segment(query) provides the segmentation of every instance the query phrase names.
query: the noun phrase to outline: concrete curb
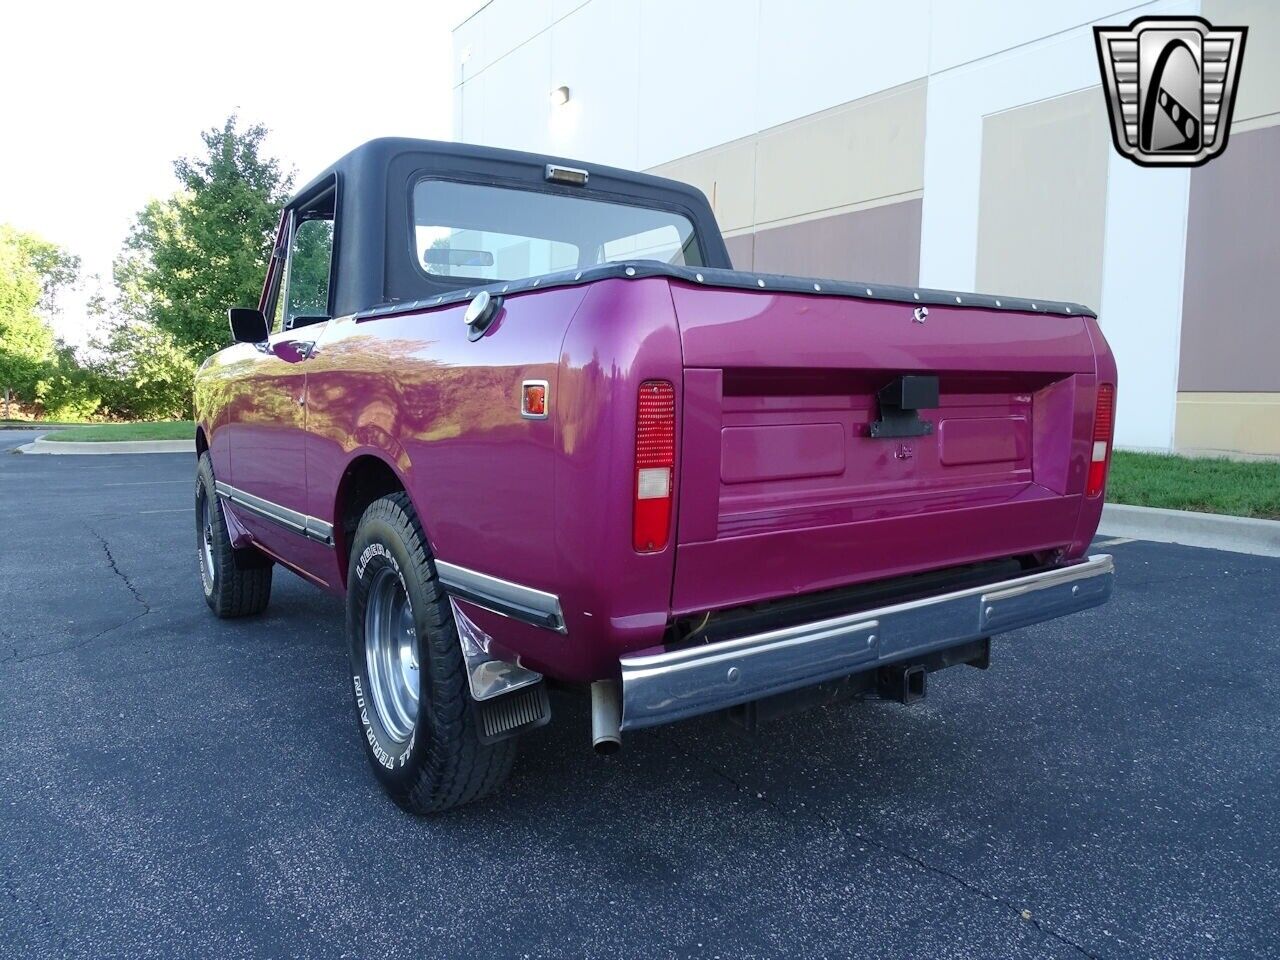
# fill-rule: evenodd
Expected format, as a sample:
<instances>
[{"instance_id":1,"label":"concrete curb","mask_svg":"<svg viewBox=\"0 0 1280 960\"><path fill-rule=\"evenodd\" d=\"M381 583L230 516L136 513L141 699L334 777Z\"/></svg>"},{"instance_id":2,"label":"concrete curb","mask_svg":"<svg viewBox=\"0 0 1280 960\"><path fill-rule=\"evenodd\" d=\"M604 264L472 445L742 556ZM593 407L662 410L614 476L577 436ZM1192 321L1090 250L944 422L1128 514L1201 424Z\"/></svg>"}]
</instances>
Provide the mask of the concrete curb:
<instances>
[{"instance_id":1,"label":"concrete curb","mask_svg":"<svg viewBox=\"0 0 1280 960\"><path fill-rule=\"evenodd\" d=\"M1280 521L1106 503L1104 507L1098 533L1102 536L1127 538L1210 548L1263 556L1280 557Z\"/></svg>"},{"instance_id":2,"label":"concrete curb","mask_svg":"<svg viewBox=\"0 0 1280 960\"><path fill-rule=\"evenodd\" d=\"M195 453L195 440L110 441L104 442L68 442L50 441L38 438L31 443L20 446L16 449L23 454L67 455L151 454L156 453Z\"/></svg>"}]
</instances>

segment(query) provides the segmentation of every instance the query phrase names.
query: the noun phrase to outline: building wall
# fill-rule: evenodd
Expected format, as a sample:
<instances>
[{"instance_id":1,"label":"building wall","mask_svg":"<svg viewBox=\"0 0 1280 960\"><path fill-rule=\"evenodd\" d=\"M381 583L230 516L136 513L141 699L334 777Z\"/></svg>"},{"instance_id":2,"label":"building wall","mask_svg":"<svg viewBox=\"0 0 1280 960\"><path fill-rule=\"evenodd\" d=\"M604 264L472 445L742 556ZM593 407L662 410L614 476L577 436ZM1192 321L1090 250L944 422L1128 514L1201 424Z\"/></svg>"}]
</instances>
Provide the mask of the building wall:
<instances>
[{"instance_id":1,"label":"building wall","mask_svg":"<svg viewBox=\"0 0 1280 960\"><path fill-rule=\"evenodd\" d=\"M1165 0L1135 5L1114 0L1049 3L834 0L493 0L455 30L455 130L461 139L658 172L699 185L711 200L738 268L1077 300L1095 307L1122 372L1116 442L1129 448L1280 452L1280 340L1262 304L1275 301L1280 185L1280 4L1267 0L1203 0ZM1091 27L1095 23L1127 23L1137 16L1204 14L1214 23L1250 25L1230 150L1196 171L1140 169L1111 146ZM570 102L553 108L548 91L569 86Z\"/></svg>"},{"instance_id":2,"label":"building wall","mask_svg":"<svg viewBox=\"0 0 1280 960\"><path fill-rule=\"evenodd\" d=\"M1280 4L1269 0L1205 0L1204 15L1214 23L1250 25L1233 126L1227 151L1208 165L1192 170L1191 177L1175 446L1188 453L1280 454L1280 327L1275 312L1280 296Z\"/></svg>"}]
</instances>

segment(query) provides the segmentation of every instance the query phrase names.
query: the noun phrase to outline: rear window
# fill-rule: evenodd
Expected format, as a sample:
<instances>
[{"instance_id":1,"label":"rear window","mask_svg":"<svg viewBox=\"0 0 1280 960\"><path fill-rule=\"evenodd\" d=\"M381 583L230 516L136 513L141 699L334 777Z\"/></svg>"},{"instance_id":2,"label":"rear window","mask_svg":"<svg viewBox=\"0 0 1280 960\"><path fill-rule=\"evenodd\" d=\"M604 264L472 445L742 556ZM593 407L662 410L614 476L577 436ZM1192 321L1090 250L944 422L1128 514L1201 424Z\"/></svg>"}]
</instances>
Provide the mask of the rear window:
<instances>
[{"instance_id":1,"label":"rear window","mask_svg":"<svg viewBox=\"0 0 1280 960\"><path fill-rule=\"evenodd\" d=\"M419 266L431 276L464 280L513 280L613 261L648 259L681 266L703 266L693 225L687 217L671 211L560 194L430 179L417 182L413 194L415 248Z\"/></svg>"}]
</instances>

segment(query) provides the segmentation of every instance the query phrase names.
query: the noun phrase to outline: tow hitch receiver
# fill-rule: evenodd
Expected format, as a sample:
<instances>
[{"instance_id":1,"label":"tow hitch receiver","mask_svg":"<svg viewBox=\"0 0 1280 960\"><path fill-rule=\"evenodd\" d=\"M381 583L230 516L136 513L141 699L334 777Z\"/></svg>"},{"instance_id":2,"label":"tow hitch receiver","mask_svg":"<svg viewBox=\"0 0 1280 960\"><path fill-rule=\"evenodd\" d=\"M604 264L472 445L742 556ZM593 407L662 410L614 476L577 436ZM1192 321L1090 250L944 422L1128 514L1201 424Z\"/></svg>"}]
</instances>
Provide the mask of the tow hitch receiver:
<instances>
[{"instance_id":1,"label":"tow hitch receiver","mask_svg":"<svg viewBox=\"0 0 1280 960\"><path fill-rule=\"evenodd\" d=\"M914 664L909 666L892 665L881 668L878 672L877 683L877 692L882 699L891 700L904 704L910 704L924 699L927 691L927 668L922 664Z\"/></svg>"},{"instance_id":2,"label":"tow hitch receiver","mask_svg":"<svg viewBox=\"0 0 1280 960\"><path fill-rule=\"evenodd\" d=\"M933 423L920 419L918 411L922 409L931 409L939 407L939 380L938 376L904 375L898 377L877 392L880 414L880 418L869 425L869 436L875 439L920 437L930 435L933 430Z\"/></svg>"}]
</instances>

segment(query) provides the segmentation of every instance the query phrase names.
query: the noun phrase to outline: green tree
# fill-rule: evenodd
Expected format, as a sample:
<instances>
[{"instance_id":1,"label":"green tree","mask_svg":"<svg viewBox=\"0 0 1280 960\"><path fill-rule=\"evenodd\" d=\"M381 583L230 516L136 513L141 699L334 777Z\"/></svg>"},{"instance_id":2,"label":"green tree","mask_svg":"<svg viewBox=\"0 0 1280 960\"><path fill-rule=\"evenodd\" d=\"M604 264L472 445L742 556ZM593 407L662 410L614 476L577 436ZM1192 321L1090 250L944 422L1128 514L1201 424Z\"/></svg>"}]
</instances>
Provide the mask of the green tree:
<instances>
[{"instance_id":1,"label":"green tree","mask_svg":"<svg viewBox=\"0 0 1280 960\"><path fill-rule=\"evenodd\" d=\"M183 189L168 200L151 201L139 214L114 271L120 294L120 314L131 322L145 321L164 333L192 359L198 360L228 343L227 307L256 304L272 247L279 212L292 186L292 176L262 150L267 128L256 124L241 130L234 114L220 127L203 132L204 154L175 161L174 170Z\"/></svg>"},{"instance_id":2,"label":"green tree","mask_svg":"<svg viewBox=\"0 0 1280 960\"><path fill-rule=\"evenodd\" d=\"M79 260L48 241L6 225L0 225L0 388L3 392L3 415L9 416L10 397L15 394L26 399L36 399L38 386L49 365L56 360L54 334L46 318L55 308L56 297L61 289L75 282L79 268Z\"/></svg>"}]
</instances>

